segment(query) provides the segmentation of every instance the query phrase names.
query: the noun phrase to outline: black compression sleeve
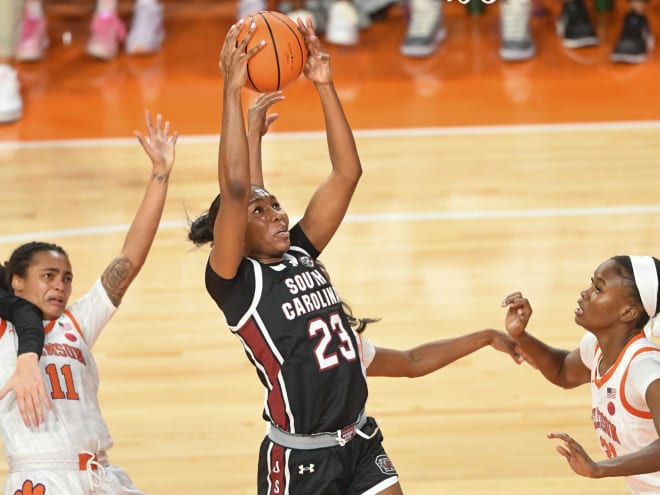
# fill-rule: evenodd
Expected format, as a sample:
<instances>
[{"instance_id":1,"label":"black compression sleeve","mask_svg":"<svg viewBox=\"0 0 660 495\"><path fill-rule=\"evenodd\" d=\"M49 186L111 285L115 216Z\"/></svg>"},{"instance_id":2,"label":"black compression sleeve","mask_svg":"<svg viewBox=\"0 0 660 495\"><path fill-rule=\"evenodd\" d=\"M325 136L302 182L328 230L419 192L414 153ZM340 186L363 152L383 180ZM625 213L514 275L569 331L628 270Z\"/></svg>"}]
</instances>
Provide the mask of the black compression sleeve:
<instances>
[{"instance_id":1,"label":"black compression sleeve","mask_svg":"<svg viewBox=\"0 0 660 495\"><path fill-rule=\"evenodd\" d=\"M45 337L42 319L42 312L38 307L23 299L10 294L4 290L0 290L0 317L13 323L15 329L17 334L19 343L18 348L18 355L26 353L33 352L40 356L42 352Z\"/></svg>"}]
</instances>

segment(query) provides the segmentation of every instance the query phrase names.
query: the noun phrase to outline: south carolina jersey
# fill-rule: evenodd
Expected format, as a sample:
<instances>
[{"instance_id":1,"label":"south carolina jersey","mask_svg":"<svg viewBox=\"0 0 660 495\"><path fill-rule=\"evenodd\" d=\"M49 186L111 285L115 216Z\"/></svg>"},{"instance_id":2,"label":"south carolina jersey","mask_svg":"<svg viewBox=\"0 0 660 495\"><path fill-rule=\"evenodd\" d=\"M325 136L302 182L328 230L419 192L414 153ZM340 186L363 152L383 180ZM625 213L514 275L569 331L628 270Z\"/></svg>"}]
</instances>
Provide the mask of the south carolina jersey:
<instances>
[{"instance_id":1,"label":"south carolina jersey","mask_svg":"<svg viewBox=\"0 0 660 495\"><path fill-rule=\"evenodd\" d=\"M113 444L99 407L97 397L99 382L97 367L90 350L102 329L117 310L98 279L89 292L65 310L58 319L45 322L45 341L43 353L39 363L43 371L53 407L52 411L44 411L44 423L36 427L27 428L21 418L14 393L8 394L0 403L0 420L5 454L9 457L62 452L100 451L109 449ZM16 368L18 340L12 324L0 319L0 383L5 384Z\"/></svg>"},{"instance_id":2,"label":"south carolina jersey","mask_svg":"<svg viewBox=\"0 0 660 495\"><path fill-rule=\"evenodd\" d=\"M649 385L660 378L660 347L646 339L642 333L628 342L612 367L601 377L598 368L602 355L595 336L587 332L580 343L580 353L582 361L591 371L592 407L592 417L601 447L609 458L625 455L639 450L658 439L658 434L645 399L646 391ZM632 492L638 495L656 495L660 493L660 472L625 477Z\"/></svg>"},{"instance_id":3,"label":"south carolina jersey","mask_svg":"<svg viewBox=\"0 0 660 495\"><path fill-rule=\"evenodd\" d=\"M290 433L307 434L336 431L357 421L363 411L367 397L366 377L359 353L358 338L349 325L337 293L315 260L319 253L306 237L298 224L291 231L291 247L280 263L263 264L253 259L243 258L233 280L222 279L207 265L205 286L222 311L230 330L239 338L265 389L264 419Z\"/></svg>"}]
</instances>

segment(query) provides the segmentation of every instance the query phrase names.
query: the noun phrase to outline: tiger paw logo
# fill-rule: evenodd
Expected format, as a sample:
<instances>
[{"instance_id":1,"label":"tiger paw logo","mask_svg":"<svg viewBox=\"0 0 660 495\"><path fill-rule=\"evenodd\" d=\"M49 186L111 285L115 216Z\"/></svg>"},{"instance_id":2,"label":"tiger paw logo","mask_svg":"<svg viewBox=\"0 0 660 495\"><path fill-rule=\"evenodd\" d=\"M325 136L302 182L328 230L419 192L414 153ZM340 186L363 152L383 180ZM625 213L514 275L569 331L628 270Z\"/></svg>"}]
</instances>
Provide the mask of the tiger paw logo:
<instances>
[{"instance_id":1,"label":"tiger paw logo","mask_svg":"<svg viewBox=\"0 0 660 495\"><path fill-rule=\"evenodd\" d=\"M13 495L45 495L46 489L44 485L39 483L38 482L35 486L31 480L26 480L23 484L22 488L15 491Z\"/></svg>"}]
</instances>

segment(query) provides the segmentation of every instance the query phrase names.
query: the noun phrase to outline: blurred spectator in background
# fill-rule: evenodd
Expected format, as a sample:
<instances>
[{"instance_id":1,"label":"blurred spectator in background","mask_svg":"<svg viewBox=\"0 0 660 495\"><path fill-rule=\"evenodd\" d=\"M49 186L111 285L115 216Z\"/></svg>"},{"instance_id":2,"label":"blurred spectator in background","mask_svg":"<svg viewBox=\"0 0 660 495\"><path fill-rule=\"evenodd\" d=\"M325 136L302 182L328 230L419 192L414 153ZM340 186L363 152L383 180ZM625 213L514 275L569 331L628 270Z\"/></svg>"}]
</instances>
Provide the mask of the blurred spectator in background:
<instances>
[{"instance_id":1,"label":"blurred spectator in background","mask_svg":"<svg viewBox=\"0 0 660 495\"><path fill-rule=\"evenodd\" d=\"M374 19L380 19L384 14L389 6L399 1L397 0L281 0L274 6L268 0L238 0L237 20L248 14L264 10L277 10L288 15L293 19L312 17L316 34L323 34L327 42L337 45L352 46L359 44L359 31L368 27Z\"/></svg>"},{"instance_id":2,"label":"blurred spectator in background","mask_svg":"<svg viewBox=\"0 0 660 495\"><path fill-rule=\"evenodd\" d=\"M509 61L523 61L532 58L536 52L536 48L530 27L530 20L532 12L532 0L503 0L500 4L500 48L499 53L502 60Z\"/></svg>"},{"instance_id":3,"label":"blurred spectator in background","mask_svg":"<svg viewBox=\"0 0 660 495\"><path fill-rule=\"evenodd\" d=\"M93 57L103 60L111 60L117 56L120 44L125 42L125 51L130 54L144 54L158 51L164 38L163 8L158 0L135 0L130 32L126 36L126 27L117 12L117 0L98 0L90 28L90 36L86 46L86 52ZM20 32L20 39L14 55L18 61L36 61L43 58L49 43L46 18L41 0L24 0L23 11L23 20Z\"/></svg>"},{"instance_id":4,"label":"blurred spectator in background","mask_svg":"<svg viewBox=\"0 0 660 495\"><path fill-rule=\"evenodd\" d=\"M613 49L610 58L613 62L640 63L647 59L647 55L653 50L654 40L646 14L647 1L642 0L629 0L629 10L624 18L621 33ZM557 22L557 32L562 39L563 45L569 48L576 48L597 45L599 41L583 0L564 0L561 14Z\"/></svg>"},{"instance_id":5,"label":"blurred spectator in background","mask_svg":"<svg viewBox=\"0 0 660 495\"><path fill-rule=\"evenodd\" d=\"M400 46L400 50L403 55L411 57L428 57L435 53L439 45L447 37L447 33L444 23L442 4L444 0L408 0L408 24L404 39Z\"/></svg>"},{"instance_id":6,"label":"blurred spectator in background","mask_svg":"<svg viewBox=\"0 0 660 495\"><path fill-rule=\"evenodd\" d=\"M20 93L20 86L16 71L11 65L18 29L18 24L20 17L20 0L0 0L0 124L13 122L21 118L23 105Z\"/></svg>"}]
</instances>

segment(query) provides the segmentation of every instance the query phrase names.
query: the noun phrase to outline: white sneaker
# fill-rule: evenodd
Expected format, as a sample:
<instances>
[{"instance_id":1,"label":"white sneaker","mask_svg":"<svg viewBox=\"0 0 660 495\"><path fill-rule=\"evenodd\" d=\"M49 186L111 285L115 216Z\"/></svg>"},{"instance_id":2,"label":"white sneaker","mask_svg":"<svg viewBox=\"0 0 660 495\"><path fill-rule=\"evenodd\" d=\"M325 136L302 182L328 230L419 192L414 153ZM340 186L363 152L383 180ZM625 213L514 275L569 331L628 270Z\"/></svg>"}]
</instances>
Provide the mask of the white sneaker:
<instances>
[{"instance_id":1,"label":"white sneaker","mask_svg":"<svg viewBox=\"0 0 660 495\"><path fill-rule=\"evenodd\" d=\"M316 26L316 20L313 12L305 9L299 9L291 11L287 14L296 24L299 17L304 23L308 19L306 18L311 17L313 26Z\"/></svg>"},{"instance_id":2,"label":"white sneaker","mask_svg":"<svg viewBox=\"0 0 660 495\"><path fill-rule=\"evenodd\" d=\"M135 6L130 31L127 38L125 49L128 54L144 54L158 52L165 36L163 17L163 8L161 4L154 0L151 1L138 1Z\"/></svg>"},{"instance_id":3,"label":"white sneaker","mask_svg":"<svg viewBox=\"0 0 660 495\"><path fill-rule=\"evenodd\" d=\"M344 0L337 0L330 6L325 34L326 40L331 43L339 45L346 45L348 46L357 45L359 40L359 16L355 7L350 1Z\"/></svg>"},{"instance_id":4,"label":"white sneaker","mask_svg":"<svg viewBox=\"0 0 660 495\"><path fill-rule=\"evenodd\" d=\"M10 66L6 64L0 64L0 124L5 123L10 123L19 120L22 116L23 105L20 93L20 86L16 71Z\"/></svg>"}]
</instances>

